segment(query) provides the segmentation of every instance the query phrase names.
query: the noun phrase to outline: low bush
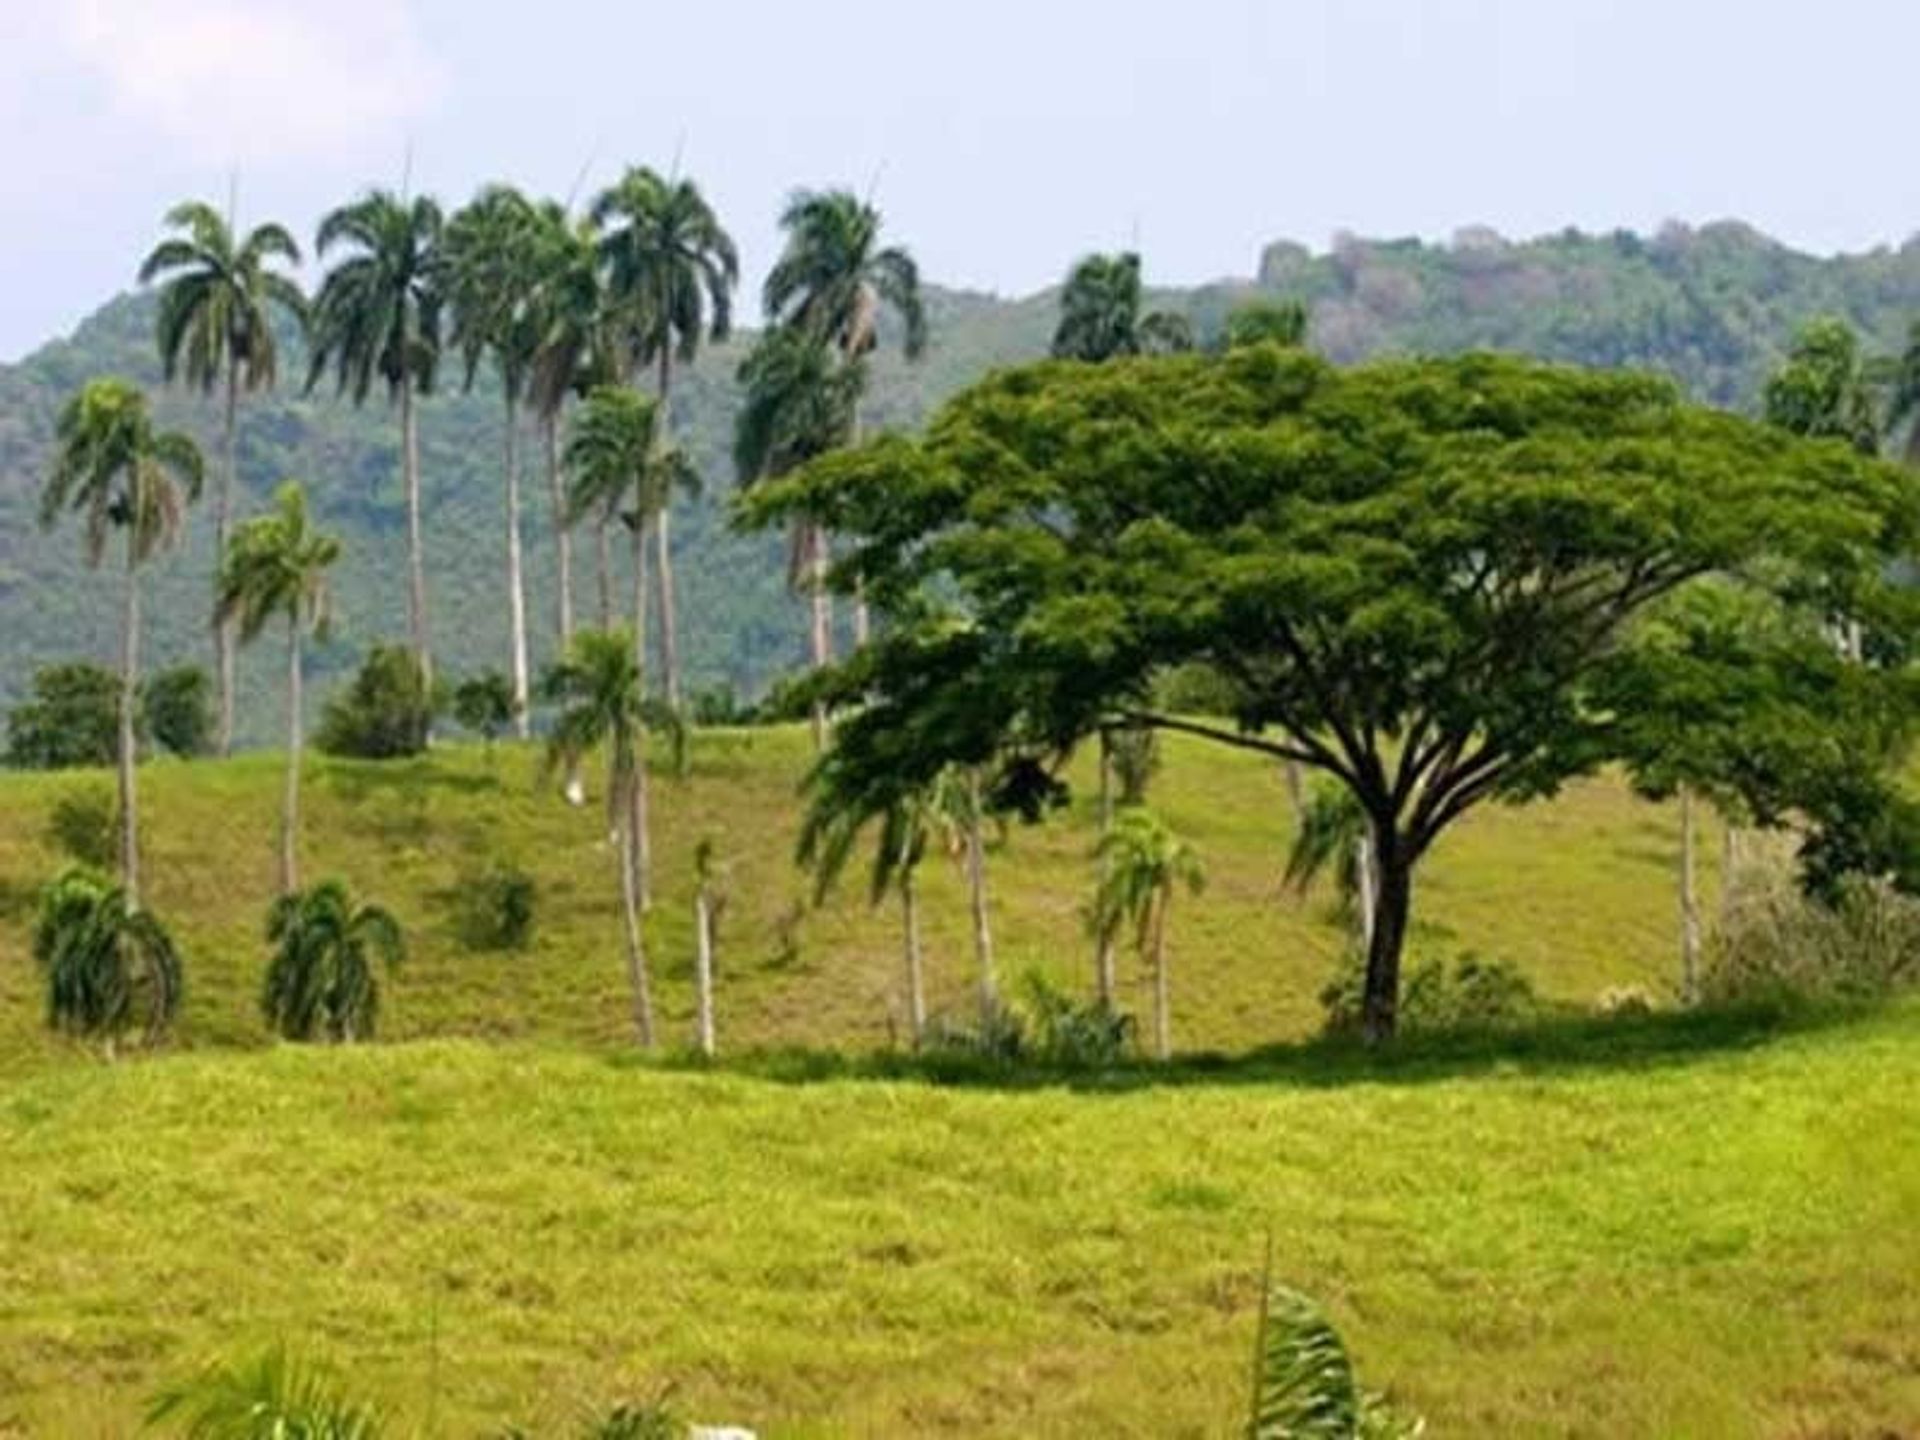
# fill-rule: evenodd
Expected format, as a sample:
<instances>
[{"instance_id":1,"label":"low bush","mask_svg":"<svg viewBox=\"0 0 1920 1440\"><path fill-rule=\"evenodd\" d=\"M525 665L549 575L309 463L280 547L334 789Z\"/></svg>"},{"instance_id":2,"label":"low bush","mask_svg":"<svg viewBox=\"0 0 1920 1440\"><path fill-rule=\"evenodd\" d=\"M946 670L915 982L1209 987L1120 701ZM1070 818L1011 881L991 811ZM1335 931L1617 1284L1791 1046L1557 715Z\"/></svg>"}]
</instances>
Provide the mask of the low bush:
<instances>
[{"instance_id":1,"label":"low bush","mask_svg":"<svg viewBox=\"0 0 1920 1440\"><path fill-rule=\"evenodd\" d=\"M511 863L498 863L462 877L455 892L455 930L462 945L473 951L524 950L530 944L536 924L537 886L533 875Z\"/></svg>"},{"instance_id":2,"label":"low bush","mask_svg":"<svg viewBox=\"0 0 1920 1440\"><path fill-rule=\"evenodd\" d=\"M66 791L53 802L45 828L45 839L49 846L81 864L101 870L111 869L117 860L119 835L119 813L116 795L109 785L87 785Z\"/></svg>"},{"instance_id":3,"label":"low bush","mask_svg":"<svg viewBox=\"0 0 1920 1440\"><path fill-rule=\"evenodd\" d=\"M438 704L410 651L398 645L380 645L373 648L347 690L327 701L316 739L317 746L326 753L345 757L375 760L415 755L425 751Z\"/></svg>"},{"instance_id":4,"label":"low bush","mask_svg":"<svg viewBox=\"0 0 1920 1440\"><path fill-rule=\"evenodd\" d=\"M14 706L8 714L7 764L20 768L51 769L112 764L117 756L120 680L113 672L88 662L69 662L40 667L31 678L32 698Z\"/></svg>"},{"instance_id":5,"label":"low bush","mask_svg":"<svg viewBox=\"0 0 1920 1440\"><path fill-rule=\"evenodd\" d=\"M1807 1000L1855 1001L1874 998L1920 982L1920 902L1901 894L1885 883L1858 879L1845 883L1834 903L1827 904L1786 888L1752 899L1738 909L1712 940L1700 985L1702 1003L1722 1005Z\"/></svg>"},{"instance_id":6,"label":"low bush","mask_svg":"<svg viewBox=\"0 0 1920 1440\"><path fill-rule=\"evenodd\" d=\"M211 680L205 670L192 664L169 668L154 675L142 688L141 705L146 727L156 747L183 759L207 754L213 747L215 723Z\"/></svg>"},{"instance_id":7,"label":"low bush","mask_svg":"<svg viewBox=\"0 0 1920 1440\"><path fill-rule=\"evenodd\" d=\"M1132 1044L1136 1028L1134 1018L1100 1001L1081 1001L1046 982L1040 975L1029 975L1026 984L1027 1012L1031 1027L1029 1054L1044 1064L1070 1069L1098 1069L1110 1067L1124 1060Z\"/></svg>"},{"instance_id":8,"label":"low bush","mask_svg":"<svg viewBox=\"0 0 1920 1440\"><path fill-rule=\"evenodd\" d=\"M1542 1014L1542 1004L1530 980L1512 964L1464 952L1449 962L1435 957L1417 962L1403 975L1398 1014L1401 1033L1474 1032L1515 1028L1536 1021ZM1361 1033L1364 959L1354 954L1319 996L1326 1014L1325 1029L1330 1035L1351 1035Z\"/></svg>"}]
</instances>

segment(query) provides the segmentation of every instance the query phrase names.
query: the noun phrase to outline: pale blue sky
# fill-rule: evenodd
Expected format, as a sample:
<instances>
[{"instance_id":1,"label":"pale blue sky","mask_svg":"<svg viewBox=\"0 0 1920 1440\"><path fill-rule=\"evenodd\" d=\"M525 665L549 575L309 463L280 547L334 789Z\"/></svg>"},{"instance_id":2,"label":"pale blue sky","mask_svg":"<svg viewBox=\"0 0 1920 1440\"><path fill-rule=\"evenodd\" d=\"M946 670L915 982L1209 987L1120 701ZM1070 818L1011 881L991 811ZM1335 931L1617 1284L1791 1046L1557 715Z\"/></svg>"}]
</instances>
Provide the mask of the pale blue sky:
<instances>
[{"instance_id":1,"label":"pale blue sky","mask_svg":"<svg viewBox=\"0 0 1920 1440\"><path fill-rule=\"evenodd\" d=\"M678 148L739 238L752 285L770 258L781 197L795 184L876 186L891 229L938 282L1021 293L1053 281L1078 253L1140 239L1151 279L1176 283L1251 272L1261 243L1281 235L1321 245L1334 230L1437 236L1480 222L1513 234L1742 216L1802 247L1825 251L1898 243L1920 227L1920 108L1911 77L1920 34L1916 0L1228 0L972 0L934 5L903 0L519 0L0 0L0 358L12 358L72 324L129 279L169 202L189 194L222 200L237 165L242 221L273 215L307 238L318 212L371 182L397 183L410 147L413 183L456 202L489 177L564 195L584 168L589 191L630 160L669 166Z\"/></svg>"}]
</instances>

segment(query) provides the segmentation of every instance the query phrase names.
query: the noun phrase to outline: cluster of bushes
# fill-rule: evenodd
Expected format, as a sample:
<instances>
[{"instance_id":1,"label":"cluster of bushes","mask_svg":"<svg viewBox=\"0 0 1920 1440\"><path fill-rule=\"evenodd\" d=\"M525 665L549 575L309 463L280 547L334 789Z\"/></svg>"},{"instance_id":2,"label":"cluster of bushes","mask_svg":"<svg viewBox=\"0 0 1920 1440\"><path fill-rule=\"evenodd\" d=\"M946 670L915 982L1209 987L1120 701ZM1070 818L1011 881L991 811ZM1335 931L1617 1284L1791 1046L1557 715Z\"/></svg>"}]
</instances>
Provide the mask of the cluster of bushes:
<instances>
[{"instance_id":1,"label":"cluster of bushes","mask_svg":"<svg viewBox=\"0 0 1920 1440\"><path fill-rule=\"evenodd\" d=\"M1856 879L1846 882L1830 905L1787 889L1756 897L1730 915L1714 938L1701 979L1701 998L1707 1004L1729 1004L1871 1000L1920 983L1920 903L1883 882Z\"/></svg>"},{"instance_id":2,"label":"cluster of bushes","mask_svg":"<svg viewBox=\"0 0 1920 1440\"><path fill-rule=\"evenodd\" d=\"M1059 1070L1100 1070L1125 1062L1134 1051L1137 1029L1135 1018L1098 1000L1081 1000L1052 985L1036 973L1027 975L1021 1003L1000 1003L985 1020L963 1021L951 1016L934 1016L929 1022L921 1053L933 1058L997 1065L1033 1064Z\"/></svg>"},{"instance_id":3,"label":"cluster of bushes","mask_svg":"<svg viewBox=\"0 0 1920 1440\"><path fill-rule=\"evenodd\" d=\"M6 763L14 768L45 770L112 765L117 757L121 680L113 671L87 662L69 662L41 668L34 674L30 698L12 707L7 718ZM205 671L191 665L160 671L142 684L135 726L137 744L186 758L208 753L214 732L211 683Z\"/></svg>"},{"instance_id":4,"label":"cluster of bushes","mask_svg":"<svg viewBox=\"0 0 1920 1440\"><path fill-rule=\"evenodd\" d=\"M1449 961L1434 956L1417 962L1403 975L1398 1022L1402 1033L1476 1032L1520 1028L1541 1018L1542 1002L1527 976L1509 963L1464 952ZM1364 983L1364 957L1352 956L1320 995L1328 1035L1357 1036L1362 1033L1362 1002Z\"/></svg>"}]
</instances>

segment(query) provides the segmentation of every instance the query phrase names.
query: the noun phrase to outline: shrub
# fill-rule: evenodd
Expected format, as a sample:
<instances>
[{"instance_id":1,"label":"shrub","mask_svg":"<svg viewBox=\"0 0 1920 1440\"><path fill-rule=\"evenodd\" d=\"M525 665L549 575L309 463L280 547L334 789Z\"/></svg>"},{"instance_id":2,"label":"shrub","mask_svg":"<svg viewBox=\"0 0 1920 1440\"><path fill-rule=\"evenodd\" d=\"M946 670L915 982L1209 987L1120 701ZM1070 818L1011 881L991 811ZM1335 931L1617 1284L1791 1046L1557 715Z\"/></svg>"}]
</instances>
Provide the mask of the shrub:
<instances>
[{"instance_id":1,"label":"shrub","mask_svg":"<svg viewBox=\"0 0 1920 1440\"><path fill-rule=\"evenodd\" d=\"M456 931L462 945L476 951L524 950L530 944L535 927L537 886L532 875L510 863L500 863L463 877L457 886L455 911Z\"/></svg>"},{"instance_id":2,"label":"shrub","mask_svg":"<svg viewBox=\"0 0 1920 1440\"><path fill-rule=\"evenodd\" d=\"M691 698L691 715L695 724L704 728L749 726L760 722L761 717L756 706L740 700L733 687L727 683L695 692Z\"/></svg>"},{"instance_id":3,"label":"shrub","mask_svg":"<svg viewBox=\"0 0 1920 1440\"><path fill-rule=\"evenodd\" d=\"M1920 982L1920 904L1882 882L1856 879L1844 883L1832 905L1784 888L1745 903L1713 939L1702 977L1701 998L1710 1005L1789 1000L1856 1000L1873 998Z\"/></svg>"},{"instance_id":4,"label":"shrub","mask_svg":"<svg viewBox=\"0 0 1920 1440\"><path fill-rule=\"evenodd\" d=\"M434 697L410 651L398 645L378 645L372 649L346 692L328 700L315 742L328 754L365 759L409 757L424 751L437 708Z\"/></svg>"},{"instance_id":5,"label":"shrub","mask_svg":"<svg viewBox=\"0 0 1920 1440\"><path fill-rule=\"evenodd\" d=\"M511 683L499 671L488 670L462 681L453 691L453 711L455 719L464 728L480 736L490 746L513 722L516 710Z\"/></svg>"},{"instance_id":6,"label":"shrub","mask_svg":"<svg viewBox=\"0 0 1920 1440\"><path fill-rule=\"evenodd\" d=\"M1542 1005L1529 979L1511 964L1464 952L1451 963L1433 958L1415 964L1403 975L1398 1015L1400 1031L1435 1033L1510 1029L1538 1019ZM1355 954L1319 995L1326 1013L1325 1028L1330 1035L1360 1034L1365 961Z\"/></svg>"},{"instance_id":7,"label":"shrub","mask_svg":"<svg viewBox=\"0 0 1920 1440\"><path fill-rule=\"evenodd\" d=\"M1124 1059L1136 1032L1134 1018L1100 1001L1080 1001L1053 986L1036 974L1029 974L1026 984L1028 1011L1032 1032L1031 1055L1046 1064L1072 1069L1095 1069L1111 1067Z\"/></svg>"},{"instance_id":8,"label":"shrub","mask_svg":"<svg viewBox=\"0 0 1920 1440\"><path fill-rule=\"evenodd\" d=\"M184 759L202 755L211 750L214 727L211 686L207 671L187 664L161 671L146 682L142 692L142 710L148 732L159 748Z\"/></svg>"},{"instance_id":9,"label":"shrub","mask_svg":"<svg viewBox=\"0 0 1920 1440\"><path fill-rule=\"evenodd\" d=\"M48 844L81 864L103 870L111 868L117 858L119 834L119 816L117 798L110 786L90 785L69 790L55 800L47 821L45 837Z\"/></svg>"},{"instance_id":10,"label":"shrub","mask_svg":"<svg viewBox=\"0 0 1920 1440\"><path fill-rule=\"evenodd\" d=\"M43 667L33 674L31 699L13 707L9 714L7 763L20 768L53 769L112 764L117 754L120 679L112 672L88 662L70 662Z\"/></svg>"},{"instance_id":11,"label":"shrub","mask_svg":"<svg viewBox=\"0 0 1920 1440\"><path fill-rule=\"evenodd\" d=\"M1017 1010L1002 1004L985 1023L964 1021L948 1015L937 1015L929 1019L921 1053L936 1058L958 1058L1003 1065L1015 1064L1028 1055L1029 1047L1024 1020Z\"/></svg>"}]
</instances>

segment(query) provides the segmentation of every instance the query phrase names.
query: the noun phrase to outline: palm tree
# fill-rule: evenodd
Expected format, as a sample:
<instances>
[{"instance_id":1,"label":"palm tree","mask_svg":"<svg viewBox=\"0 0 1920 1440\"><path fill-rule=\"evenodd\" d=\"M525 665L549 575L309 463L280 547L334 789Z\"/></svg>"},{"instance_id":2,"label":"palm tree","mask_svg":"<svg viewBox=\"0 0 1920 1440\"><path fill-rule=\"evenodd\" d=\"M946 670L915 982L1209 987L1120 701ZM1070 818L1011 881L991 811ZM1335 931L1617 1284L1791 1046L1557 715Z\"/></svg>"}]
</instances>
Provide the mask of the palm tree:
<instances>
[{"instance_id":1,"label":"palm tree","mask_svg":"<svg viewBox=\"0 0 1920 1440\"><path fill-rule=\"evenodd\" d=\"M1298 827L1285 870L1285 884L1303 894L1323 871L1333 869L1341 914L1354 924L1357 942L1363 952L1371 946L1376 895L1372 874L1372 828L1362 807L1345 786L1317 786L1299 811Z\"/></svg>"},{"instance_id":2,"label":"palm tree","mask_svg":"<svg viewBox=\"0 0 1920 1440\"><path fill-rule=\"evenodd\" d=\"M378 962L395 969L404 959L404 940L398 923L387 910L372 904L356 905L344 881L330 878L307 890L280 895L270 909L266 936L275 949L268 966L262 997L263 1015L281 1037L298 1042L321 1038L331 1043L350 1043L373 1035L379 1008Z\"/></svg>"},{"instance_id":3,"label":"palm tree","mask_svg":"<svg viewBox=\"0 0 1920 1440\"><path fill-rule=\"evenodd\" d=\"M137 277L143 286L163 277L155 335L167 381L180 377L209 394L224 386L222 468L215 500L215 556L224 556L237 477L237 419L239 394L273 386L277 379L278 349L273 327L274 313L304 327L307 302L295 280L273 268L275 261L298 265L299 249L288 230L270 222L256 227L238 242L229 222L207 203L188 201L169 210L164 223L178 233L160 242L142 264ZM217 753L230 755L235 719L234 645L228 628L216 625L214 635L219 691Z\"/></svg>"},{"instance_id":4,"label":"palm tree","mask_svg":"<svg viewBox=\"0 0 1920 1440\"><path fill-rule=\"evenodd\" d=\"M346 1399L331 1372L288 1353L284 1348L273 1348L246 1363L215 1365L191 1380L166 1388L155 1397L147 1413L148 1426L178 1424L191 1440L377 1440L382 1425L377 1409Z\"/></svg>"},{"instance_id":5,"label":"palm tree","mask_svg":"<svg viewBox=\"0 0 1920 1440\"><path fill-rule=\"evenodd\" d=\"M1062 291L1060 317L1050 349L1054 357L1096 362L1148 352L1161 353L1193 349L1192 328L1184 317L1168 312L1153 312L1142 317L1141 260L1135 252L1110 255L1096 254L1081 259L1071 270Z\"/></svg>"},{"instance_id":6,"label":"palm tree","mask_svg":"<svg viewBox=\"0 0 1920 1440\"><path fill-rule=\"evenodd\" d=\"M827 341L799 330L773 329L764 334L740 366L738 377L743 393L735 429L734 452L737 477L743 486L778 477L846 442L852 431L858 401L866 380L864 359L837 360ZM826 566L825 532L817 524L800 522L789 531L789 586L808 590L811 606L810 646L813 665L821 668L831 660L831 599L822 581ZM817 704L812 717L816 748L824 748L826 716Z\"/></svg>"},{"instance_id":7,"label":"palm tree","mask_svg":"<svg viewBox=\"0 0 1920 1440\"><path fill-rule=\"evenodd\" d=\"M802 330L835 347L848 364L878 348L881 308L892 308L903 326L903 351L910 362L925 352L927 327L917 264L905 248L880 246L882 215L873 205L841 189L827 192L796 192L780 220L788 238L765 283L762 297L770 324ZM826 536L816 528L810 548L810 583L816 592L823 589L828 556ZM855 643L864 645L869 627L865 600L855 599ZM858 399L864 388L864 373L856 390L849 431L854 444L859 440Z\"/></svg>"},{"instance_id":8,"label":"palm tree","mask_svg":"<svg viewBox=\"0 0 1920 1440\"><path fill-rule=\"evenodd\" d=\"M1901 452L1909 465L1920 466L1920 320L1911 325L1906 343L1899 354L1886 365L1884 378L1888 394L1884 427L1884 433L1890 438L1905 434Z\"/></svg>"},{"instance_id":9,"label":"palm tree","mask_svg":"<svg viewBox=\"0 0 1920 1440\"><path fill-rule=\"evenodd\" d=\"M281 821L280 876L282 894L292 894L298 887L299 792L302 751L302 636L307 630L323 634L328 620L328 571L341 555L338 539L318 532L310 526L305 493L295 481L280 486L273 512L245 522L234 535L220 572L218 611L223 624L237 620L241 643L252 643L272 619L285 618L287 629L287 756Z\"/></svg>"},{"instance_id":10,"label":"palm tree","mask_svg":"<svg viewBox=\"0 0 1920 1440\"><path fill-rule=\"evenodd\" d=\"M570 654L547 673L542 686L546 698L563 706L549 736L548 771L563 765L571 771L597 746L606 745L608 756L608 823L617 840L619 878L634 1029L641 1046L651 1048L655 1036L647 955L641 924L640 877L645 874L647 825L644 752L647 717L636 647L630 635L620 631L588 631L577 634Z\"/></svg>"},{"instance_id":11,"label":"palm tree","mask_svg":"<svg viewBox=\"0 0 1920 1440\"><path fill-rule=\"evenodd\" d=\"M166 928L148 912L134 908L123 890L83 869L69 869L43 890L34 937L34 958L46 974L48 1025L71 1035L101 1037L111 1059L121 1036L137 1026L151 1043L162 1035L178 1009L182 988L182 964Z\"/></svg>"},{"instance_id":12,"label":"palm tree","mask_svg":"<svg viewBox=\"0 0 1920 1440\"><path fill-rule=\"evenodd\" d=\"M385 190L375 190L322 218L314 248L321 258L344 248L348 253L326 273L314 302L313 344L309 389L331 365L340 390L362 404L378 377L399 409L408 528L410 637L416 661L430 684L432 671L424 555L416 397L432 392L440 358L444 296L443 220L439 204L425 196L408 201Z\"/></svg>"},{"instance_id":13,"label":"palm tree","mask_svg":"<svg viewBox=\"0 0 1920 1440\"><path fill-rule=\"evenodd\" d=\"M503 406L503 457L510 674L515 727L522 740L529 734L529 668L520 515L519 417L536 356L541 318L535 293L542 280L539 220L534 206L512 186L488 185L447 223L444 242L450 340L464 358L466 387L471 388L481 359L490 355L500 378Z\"/></svg>"},{"instance_id":14,"label":"palm tree","mask_svg":"<svg viewBox=\"0 0 1920 1440\"><path fill-rule=\"evenodd\" d=\"M1166 918L1174 892L1183 885L1196 894L1204 885L1204 873L1193 850L1145 807L1135 806L1122 810L1102 845L1108 864L1094 910L1096 926L1116 926L1127 920L1135 926L1137 952L1153 976L1156 1056L1163 1061L1171 1057L1170 991L1166 949Z\"/></svg>"},{"instance_id":15,"label":"palm tree","mask_svg":"<svg viewBox=\"0 0 1920 1440\"><path fill-rule=\"evenodd\" d=\"M722 342L730 332L732 296L739 270L735 245L692 180L667 180L646 167L636 167L596 199L590 214L602 230L601 246L615 331L631 366L656 366L662 443L668 439L674 362L692 363L704 336ZM663 677L668 704L677 710L681 702L669 505L661 509L656 529Z\"/></svg>"},{"instance_id":16,"label":"palm tree","mask_svg":"<svg viewBox=\"0 0 1920 1440\"><path fill-rule=\"evenodd\" d=\"M140 568L150 557L177 541L186 504L200 493L203 471L201 452L185 434L155 429L143 393L123 379L103 378L90 381L63 409L57 422L55 466L42 495L41 524L50 528L66 509L84 515L87 563L99 566L112 530L124 530L126 544L121 657L118 760L121 833L121 880L129 910L140 908L135 725L139 696Z\"/></svg>"},{"instance_id":17,"label":"palm tree","mask_svg":"<svg viewBox=\"0 0 1920 1440\"><path fill-rule=\"evenodd\" d=\"M949 768L934 782L926 801L931 818L949 854L960 863L966 879L977 974L978 996L983 1037L999 1019L1000 1003L989 916L985 859L987 815L979 767Z\"/></svg>"},{"instance_id":18,"label":"palm tree","mask_svg":"<svg viewBox=\"0 0 1920 1440\"><path fill-rule=\"evenodd\" d=\"M714 989L714 944L716 919L725 902L717 888L713 842L704 838L695 847L695 961L697 1044L701 1055L712 1057L716 1052Z\"/></svg>"},{"instance_id":19,"label":"palm tree","mask_svg":"<svg viewBox=\"0 0 1920 1440\"><path fill-rule=\"evenodd\" d=\"M1808 321L1796 334L1783 364L1767 379L1763 394L1763 414L1768 423L1804 436L1842 439L1864 454L1877 454L1881 443L1881 420L1874 394L1874 379L1863 357L1858 336L1844 320L1829 316Z\"/></svg>"}]
</instances>

